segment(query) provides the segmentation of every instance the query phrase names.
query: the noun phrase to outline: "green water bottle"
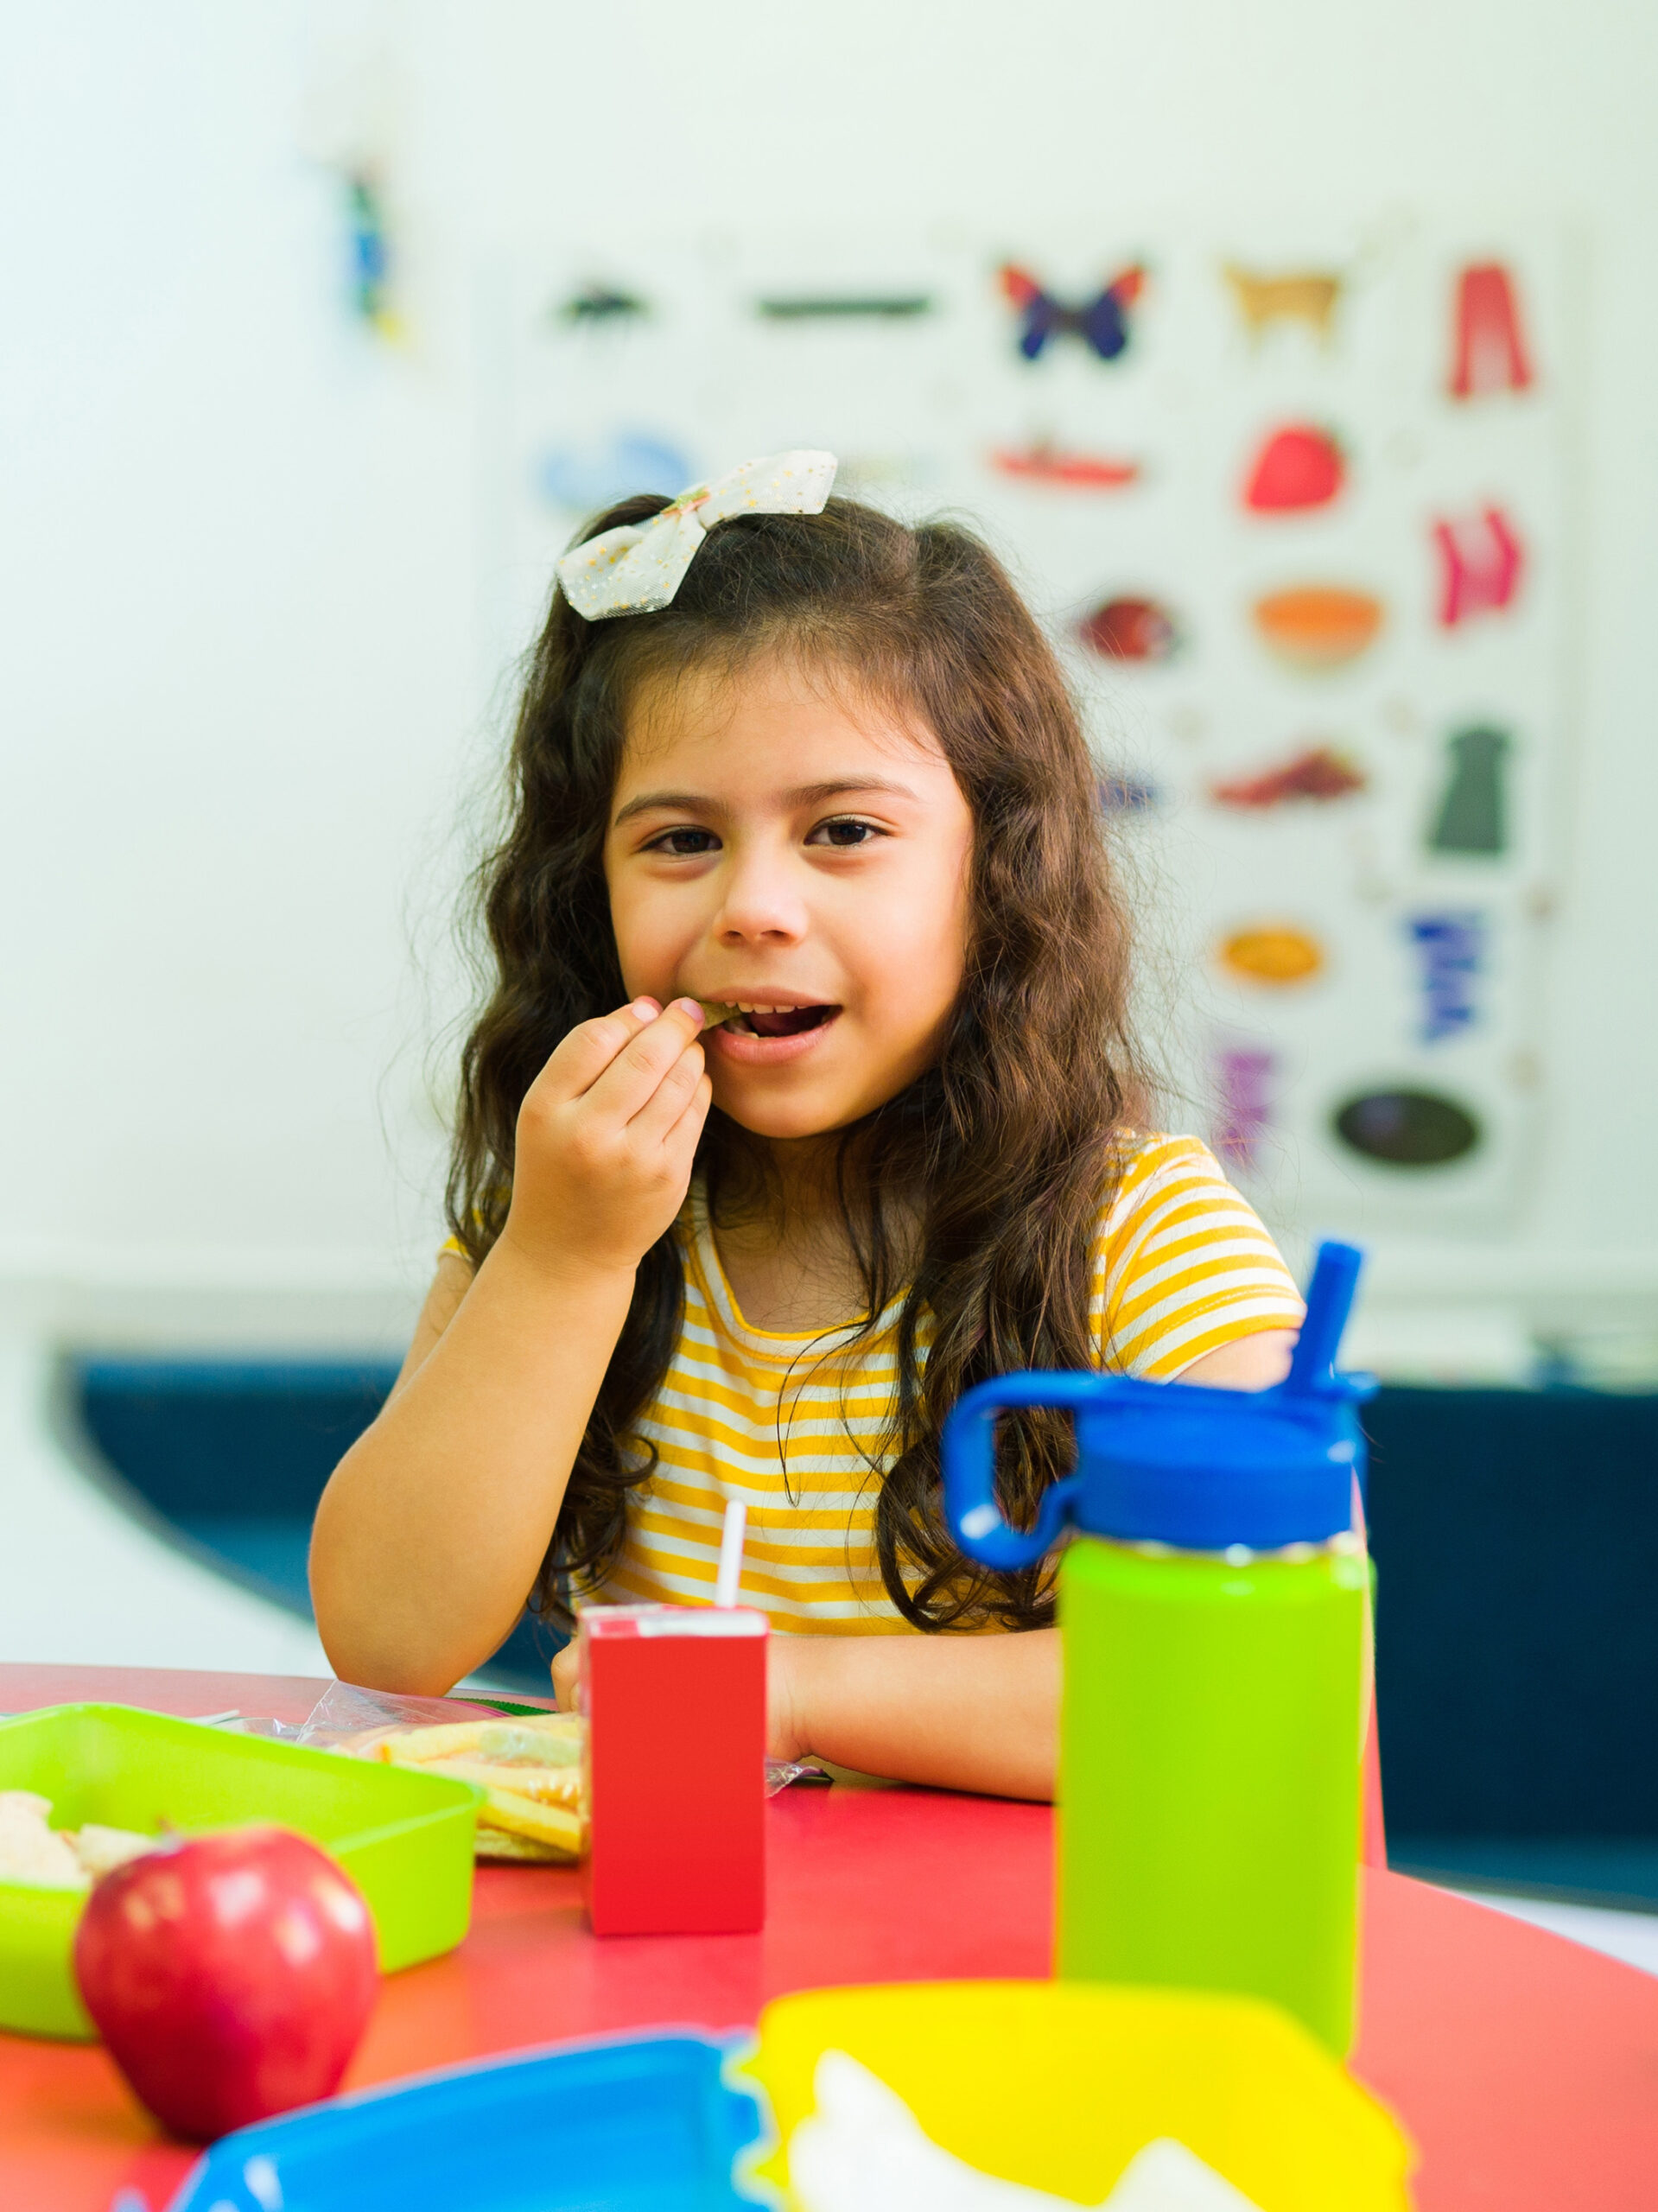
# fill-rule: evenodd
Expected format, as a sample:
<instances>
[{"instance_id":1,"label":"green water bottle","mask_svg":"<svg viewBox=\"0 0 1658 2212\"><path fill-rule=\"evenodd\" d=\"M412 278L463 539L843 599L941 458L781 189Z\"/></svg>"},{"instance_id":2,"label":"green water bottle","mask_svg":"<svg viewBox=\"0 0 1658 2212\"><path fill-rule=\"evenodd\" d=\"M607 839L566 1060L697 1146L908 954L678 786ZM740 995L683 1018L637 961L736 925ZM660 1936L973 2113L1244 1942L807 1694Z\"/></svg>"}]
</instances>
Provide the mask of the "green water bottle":
<instances>
[{"instance_id":1,"label":"green water bottle","mask_svg":"<svg viewBox=\"0 0 1658 2212\"><path fill-rule=\"evenodd\" d=\"M1253 1394L1082 1372L1009 1375L969 1391L951 1414L943 1439L947 1513L963 1550L996 1568L1029 1565L1071 1526L1058 1580L1064 1672L1058 1794L1057 1973L1064 1977L1243 1992L1278 2002L1342 2056L1352 2044L1369 1568L1351 1504L1365 1450L1356 1407L1375 1384L1333 1368L1361 1262L1352 1247L1322 1247L1290 1373L1283 1384ZM1005 1408L1066 1408L1075 1414L1078 1465L1048 1492L1029 1534L1008 1528L994 1499L994 1421Z\"/></svg>"}]
</instances>

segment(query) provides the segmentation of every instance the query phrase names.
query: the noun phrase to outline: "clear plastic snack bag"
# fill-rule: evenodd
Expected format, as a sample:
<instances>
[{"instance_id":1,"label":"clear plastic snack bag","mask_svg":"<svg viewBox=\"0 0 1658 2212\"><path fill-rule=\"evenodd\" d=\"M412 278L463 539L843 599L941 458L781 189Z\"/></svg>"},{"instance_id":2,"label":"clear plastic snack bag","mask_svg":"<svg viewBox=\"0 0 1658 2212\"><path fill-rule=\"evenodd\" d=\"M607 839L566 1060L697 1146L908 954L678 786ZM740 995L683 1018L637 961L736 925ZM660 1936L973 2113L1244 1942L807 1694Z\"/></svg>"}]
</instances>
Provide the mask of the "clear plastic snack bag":
<instances>
[{"instance_id":1,"label":"clear plastic snack bag","mask_svg":"<svg viewBox=\"0 0 1658 2212\"><path fill-rule=\"evenodd\" d=\"M487 1793L479 1819L477 1849L480 1858L568 1863L581 1854L585 1810L580 1783L584 1719L544 1705L476 1691L457 1697L427 1697L383 1693L336 1680L329 1683L302 1724L240 1717L230 1725L245 1732L355 1757L419 1765L471 1781ZM766 1760L766 1794L773 1796L797 1781L827 1782L823 1769L810 1763Z\"/></svg>"}]
</instances>

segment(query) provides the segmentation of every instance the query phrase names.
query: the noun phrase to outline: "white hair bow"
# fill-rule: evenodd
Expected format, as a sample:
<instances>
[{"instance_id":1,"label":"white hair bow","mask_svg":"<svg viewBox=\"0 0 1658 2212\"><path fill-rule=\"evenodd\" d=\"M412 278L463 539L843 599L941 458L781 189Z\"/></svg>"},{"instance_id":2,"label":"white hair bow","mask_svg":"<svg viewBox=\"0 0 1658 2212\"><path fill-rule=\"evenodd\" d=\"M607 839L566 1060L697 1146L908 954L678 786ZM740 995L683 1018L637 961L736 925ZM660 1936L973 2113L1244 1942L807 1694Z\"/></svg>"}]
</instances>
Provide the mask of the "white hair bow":
<instances>
[{"instance_id":1,"label":"white hair bow","mask_svg":"<svg viewBox=\"0 0 1658 2212\"><path fill-rule=\"evenodd\" d=\"M819 513L826 503L837 467L836 457L827 452L801 449L748 461L710 485L693 487L644 524L618 526L572 549L556 563L556 574L569 603L588 621L662 610L671 602L707 531L721 521L744 512Z\"/></svg>"}]
</instances>

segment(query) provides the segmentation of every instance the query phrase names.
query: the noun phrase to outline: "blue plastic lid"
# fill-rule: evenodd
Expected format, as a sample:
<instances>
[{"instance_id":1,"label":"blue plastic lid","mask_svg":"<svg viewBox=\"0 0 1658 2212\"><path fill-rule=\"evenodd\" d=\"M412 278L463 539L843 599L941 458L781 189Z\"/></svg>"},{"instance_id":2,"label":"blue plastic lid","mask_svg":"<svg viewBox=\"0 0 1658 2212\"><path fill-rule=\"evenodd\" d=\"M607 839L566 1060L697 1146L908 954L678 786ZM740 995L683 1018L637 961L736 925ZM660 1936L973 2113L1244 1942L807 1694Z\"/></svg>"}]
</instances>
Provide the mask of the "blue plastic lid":
<instances>
[{"instance_id":1,"label":"blue plastic lid","mask_svg":"<svg viewBox=\"0 0 1658 2212\"><path fill-rule=\"evenodd\" d=\"M946 1422L943 1447L947 1516L967 1554L1002 1571L1030 1565L1051 1545L1067 1522L1095 1535L1215 1553L1240 1545L1258 1552L1327 1541L1352 1526L1352 1481L1363 1474L1365 1445L1356 1409L1376 1386L1369 1377L1337 1375L1332 1363L1356 1287L1362 1255L1351 1246L1323 1245L1308 1292L1307 1313L1286 1382L1268 1390L1240 1391L1090 1373L1030 1373L999 1377L966 1394ZM994 1425L1007 1408L1039 1406L1069 1408L1076 1415L1077 1469L1045 1494L1035 1528L1026 1533L1007 1527L994 1498Z\"/></svg>"},{"instance_id":2,"label":"blue plastic lid","mask_svg":"<svg viewBox=\"0 0 1658 2212\"><path fill-rule=\"evenodd\" d=\"M730 2069L753 2037L670 2029L585 2041L448 2069L411 2082L341 2096L227 2134L208 2150L187 2176L168 2212L361 2212L368 2206L406 2212L581 2212L620 2207L637 2212L755 2212L741 2175L772 2142L770 2114L754 2085L734 2083Z\"/></svg>"},{"instance_id":3,"label":"blue plastic lid","mask_svg":"<svg viewBox=\"0 0 1658 2212\"><path fill-rule=\"evenodd\" d=\"M1078 1529L1125 1541L1157 1541L1179 1548L1219 1551L1238 1544L1257 1551L1328 1541L1352 1523L1352 1482L1364 1448L1354 1412L1360 1391L1349 1386L1294 1401L1266 1394L1131 1381L1099 1408L1078 1414L1078 1449L1083 1477L1071 1502L1070 1518Z\"/></svg>"}]
</instances>

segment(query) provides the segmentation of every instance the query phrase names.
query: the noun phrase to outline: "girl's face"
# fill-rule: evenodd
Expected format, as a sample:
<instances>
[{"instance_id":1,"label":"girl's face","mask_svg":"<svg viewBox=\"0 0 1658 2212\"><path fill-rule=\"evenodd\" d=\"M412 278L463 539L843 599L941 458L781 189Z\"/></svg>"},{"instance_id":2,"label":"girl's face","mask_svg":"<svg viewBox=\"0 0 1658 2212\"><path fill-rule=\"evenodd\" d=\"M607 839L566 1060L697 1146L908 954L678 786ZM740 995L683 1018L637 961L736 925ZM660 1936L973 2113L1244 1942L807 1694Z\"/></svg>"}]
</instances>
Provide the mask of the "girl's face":
<instances>
[{"instance_id":1,"label":"girl's face","mask_svg":"<svg viewBox=\"0 0 1658 2212\"><path fill-rule=\"evenodd\" d=\"M754 1010L703 1035L715 1104L753 1134L785 1140L835 1130L875 1109L936 1060L961 985L968 932L973 817L931 732L775 659L726 679L695 674L647 691L631 713L603 855L614 932L626 990L666 1001L682 994Z\"/></svg>"}]
</instances>

